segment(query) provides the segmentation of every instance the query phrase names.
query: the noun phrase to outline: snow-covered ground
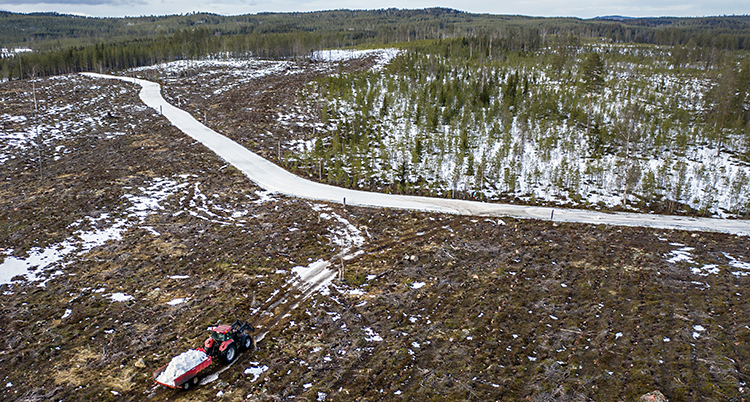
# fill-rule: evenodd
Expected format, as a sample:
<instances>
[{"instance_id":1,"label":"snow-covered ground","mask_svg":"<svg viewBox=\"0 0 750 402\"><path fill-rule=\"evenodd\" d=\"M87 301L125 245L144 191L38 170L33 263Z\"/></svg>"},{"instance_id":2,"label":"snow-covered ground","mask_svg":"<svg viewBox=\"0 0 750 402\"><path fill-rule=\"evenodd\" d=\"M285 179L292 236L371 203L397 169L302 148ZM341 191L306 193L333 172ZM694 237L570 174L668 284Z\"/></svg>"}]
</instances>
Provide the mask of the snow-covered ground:
<instances>
[{"instance_id":1,"label":"snow-covered ground","mask_svg":"<svg viewBox=\"0 0 750 402\"><path fill-rule=\"evenodd\" d=\"M113 105L108 101L126 92L126 88L102 87L73 74L48 78L44 80L44 85L51 88L41 88L42 80L33 81L37 84L36 91L37 105L35 114L33 88L27 88L28 92L22 94L22 100L29 105L28 112L21 115L14 115L0 112L0 164L12 159L28 157L32 151L36 157L42 151L45 159L57 160L72 152L63 143L67 140L82 136L93 135L99 138L108 139L124 135L121 121L117 126L108 120L108 116L126 113L121 106ZM85 90L98 92L98 96L82 100L77 106L66 102L60 103L46 97L48 92L57 94L74 96L75 92ZM18 94L0 96L0 102L19 102ZM138 109L144 109L142 105L129 106L128 112ZM130 122L123 125L131 129L137 126L137 122Z\"/></svg>"},{"instance_id":2,"label":"snow-covered ground","mask_svg":"<svg viewBox=\"0 0 750 402\"><path fill-rule=\"evenodd\" d=\"M141 85L140 97L148 106L160 111L178 128L207 147L243 173L261 187L270 191L313 200L322 200L350 205L381 207L482 216L508 216L522 218L549 219L553 217L550 208L485 203L459 200L385 194L353 190L312 182L290 173L243 147L237 143L205 126L188 113L166 102L162 96L160 84L140 79L135 82ZM696 218L643 214L617 213L613 214L571 209L555 209L554 220L585 223L651 227L670 229L718 231L746 235L750 235L750 221ZM132 78L90 73L85 73L88 77L132 81Z\"/></svg>"},{"instance_id":3,"label":"snow-covered ground","mask_svg":"<svg viewBox=\"0 0 750 402\"><path fill-rule=\"evenodd\" d=\"M493 199L508 196L574 207L581 205L615 207L641 200L670 200L723 217L738 215L750 207L750 164L736 155L746 148L747 138L739 131L728 132L720 153L713 137L713 125L702 123L700 116L708 107L704 98L713 85L707 76L665 71L662 64L666 51L639 62L610 62L604 90L590 102L571 79L554 78L539 60L480 65L461 64L438 55L409 55L419 73L411 75L403 71L348 78L348 82L337 82L330 87L310 85L310 97L326 104L328 124L317 132L326 145L336 132L343 139L357 126L356 136L373 137L353 147L367 148L364 153L349 152L332 156L343 161L344 170L370 184L406 183L442 194L458 191ZM502 114L507 100L503 87L514 77L522 77L525 96L510 112ZM295 158L304 164L321 157L313 152L316 139L288 144L299 151ZM485 107L474 107L476 89L489 81L498 84ZM627 148L621 130L630 116L635 116ZM574 114L585 114L591 108L592 131ZM641 54L643 50L622 45L616 52ZM632 105L638 105L638 112L630 112ZM589 133L601 129L601 135Z\"/></svg>"},{"instance_id":4,"label":"snow-covered ground","mask_svg":"<svg viewBox=\"0 0 750 402\"><path fill-rule=\"evenodd\" d=\"M332 62L343 61L360 58L375 57L376 63L372 70L379 71L394 58L403 52L402 50L393 48L386 48L384 49L356 50L352 49L350 50L338 49L315 51L310 57L311 60L318 61Z\"/></svg>"},{"instance_id":5,"label":"snow-covered ground","mask_svg":"<svg viewBox=\"0 0 750 402\"><path fill-rule=\"evenodd\" d=\"M52 244L43 249L33 247L25 257L12 256L14 249L4 250L5 258L0 265L0 284L12 283L13 278L20 277L30 282L39 281L41 287L51 278L64 274L64 270L73 260L108 242L121 240L125 232L133 228L143 228L154 236L160 236L159 232L147 223L149 216L163 212L167 203L179 206L178 214L186 213L194 217L222 225L244 226L250 216L249 210L240 208L244 203L239 201L239 206L226 204L216 194L206 195L201 189L201 184L195 176L182 175L174 178L156 178L137 188L124 188L123 202L126 206L121 214L104 213L94 217L88 216L71 224L72 236L59 243ZM254 201L247 198L246 204ZM183 279L180 275L174 279Z\"/></svg>"}]
</instances>

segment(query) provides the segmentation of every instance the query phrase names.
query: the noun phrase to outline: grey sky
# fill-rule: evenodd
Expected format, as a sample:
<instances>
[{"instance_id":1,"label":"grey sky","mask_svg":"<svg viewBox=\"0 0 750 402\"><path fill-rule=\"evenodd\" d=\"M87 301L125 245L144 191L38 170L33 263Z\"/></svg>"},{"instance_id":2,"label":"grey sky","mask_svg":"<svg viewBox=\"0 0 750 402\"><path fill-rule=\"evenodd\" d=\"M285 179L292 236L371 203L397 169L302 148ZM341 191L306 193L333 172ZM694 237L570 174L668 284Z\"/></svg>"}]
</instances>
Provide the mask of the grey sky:
<instances>
[{"instance_id":1,"label":"grey sky","mask_svg":"<svg viewBox=\"0 0 750 402\"><path fill-rule=\"evenodd\" d=\"M637 17L650 16L693 16L750 14L750 7L747 0L719 0L715 1L677 0L656 1L650 0L570 0L565 2L549 0L423 0L410 1L384 0L379 1L365 0L0 0L0 10L19 12L39 12L54 11L62 13L106 17L178 14L194 12L209 12L226 15L248 14L268 11L277 12L325 10L338 9L377 9L393 7L413 9L439 6L479 13L504 14L517 14L533 16L572 16L584 18L608 15L621 15Z\"/></svg>"}]
</instances>

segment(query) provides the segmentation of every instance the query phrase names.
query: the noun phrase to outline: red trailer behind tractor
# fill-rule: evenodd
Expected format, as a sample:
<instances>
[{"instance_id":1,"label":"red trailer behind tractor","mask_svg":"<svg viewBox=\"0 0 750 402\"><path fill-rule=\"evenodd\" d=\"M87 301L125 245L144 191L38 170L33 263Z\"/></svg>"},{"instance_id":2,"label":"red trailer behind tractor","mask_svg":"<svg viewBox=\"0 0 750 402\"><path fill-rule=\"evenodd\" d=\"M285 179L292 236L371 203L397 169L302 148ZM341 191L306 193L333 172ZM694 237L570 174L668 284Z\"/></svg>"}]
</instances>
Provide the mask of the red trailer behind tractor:
<instances>
[{"instance_id":1,"label":"red trailer behind tractor","mask_svg":"<svg viewBox=\"0 0 750 402\"><path fill-rule=\"evenodd\" d=\"M237 356L237 352L247 350L254 345L254 338L244 331L255 331L248 323L237 320L231 325L219 325L207 328L212 334L204 343L204 348L199 348L187 352L201 351L200 360L191 361L192 368L187 368L184 372L178 371L173 383L168 380L159 381L159 376L168 369L169 363L152 373L152 377L155 383L176 389L181 388L186 390L199 384L199 373L210 365L217 356L226 364L233 362ZM174 357L173 361L180 360Z\"/></svg>"},{"instance_id":2,"label":"red trailer behind tractor","mask_svg":"<svg viewBox=\"0 0 750 402\"><path fill-rule=\"evenodd\" d=\"M206 355L206 358L194 367L183 374L176 377L173 383L158 381L159 377L167 368L169 364L165 365L153 372L152 379L158 384L175 389L180 388L187 390L194 386L198 386L199 380L198 373L209 366L213 360L210 355ZM197 350L205 353L205 349L199 348Z\"/></svg>"}]
</instances>

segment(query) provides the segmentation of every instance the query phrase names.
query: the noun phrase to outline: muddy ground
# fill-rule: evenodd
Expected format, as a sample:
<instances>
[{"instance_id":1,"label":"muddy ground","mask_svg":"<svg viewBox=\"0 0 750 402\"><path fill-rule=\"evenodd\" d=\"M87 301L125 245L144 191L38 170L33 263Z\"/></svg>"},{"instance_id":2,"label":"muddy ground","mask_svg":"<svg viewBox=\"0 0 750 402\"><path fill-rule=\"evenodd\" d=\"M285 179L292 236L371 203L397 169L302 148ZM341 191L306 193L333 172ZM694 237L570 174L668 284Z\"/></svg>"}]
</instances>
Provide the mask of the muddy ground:
<instances>
[{"instance_id":1,"label":"muddy ground","mask_svg":"<svg viewBox=\"0 0 750 402\"><path fill-rule=\"evenodd\" d=\"M35 81L40 110L61 110L47 115L86 123L45 141L39 170L39 148L2 146L9 156L0 169L0 248L18 258L75 236L81 225L94 227L112 217L127 216L132 203L126 195L163 178L186 184L141 221L136 221L117 239L49 266L36 283L18 279L0 288L0 399L14 401L80 400L231 401L519 400L630 401L657 388L672 401L746 400L750 358L750 308L747 291L750 277L736 262L750 260L748 239L729 235L530 221L488 219L329 205L329 212L339 214L365 234L364 254L344 264L344 277L289 311L277 311L267 303L293 278L291 268L336 255L342 248L331 241L331 220L322 219L317 203L276 196L269 200L247 178L141 105L134 85L76 77ZM178 353L202 344L208 325L243 318L269 332L256 351L244 354L214 382L187 392L154 386L150 374ZM235 122L208 106L186 76L183 86L164 88L168 94L180 93L215 129L240 138L272 158L284 128L267 116L275 106L295 103L295 89L315 74L283 78L270 76L237 89L234 102L257 102L254 117ZM0 84L4 116L28 115L33 103L31 81ZM33 130L34 122L3 117L3 134ZM263 99L238 96L265 88ZM118 302L109 297L117 292L134 298ZM669 260L688 247L689 258ZM178 298L188 299L183 304L166 304Z\"/></svg>"}]
</instances>

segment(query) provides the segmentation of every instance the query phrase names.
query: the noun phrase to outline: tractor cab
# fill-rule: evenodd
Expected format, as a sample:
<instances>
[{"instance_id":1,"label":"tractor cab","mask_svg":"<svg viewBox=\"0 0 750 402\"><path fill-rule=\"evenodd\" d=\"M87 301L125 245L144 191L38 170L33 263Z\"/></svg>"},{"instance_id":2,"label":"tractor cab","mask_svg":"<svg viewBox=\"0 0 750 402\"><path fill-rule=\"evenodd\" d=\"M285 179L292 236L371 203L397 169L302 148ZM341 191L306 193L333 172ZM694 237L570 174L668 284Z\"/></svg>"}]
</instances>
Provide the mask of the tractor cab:
<instances>
[{"instance_id":1,"label":"tractor cab","mask_svg":"<svg viewBox=\"0 0 750 402\"><path fill-rule=\"evenodd\" d=\"M210 327L208 330L212 332L210 337L219 342L224 342L230 338L230 331L233 329L227 325L218 325L220 326Z\"/></svg>"}]
</instances>

